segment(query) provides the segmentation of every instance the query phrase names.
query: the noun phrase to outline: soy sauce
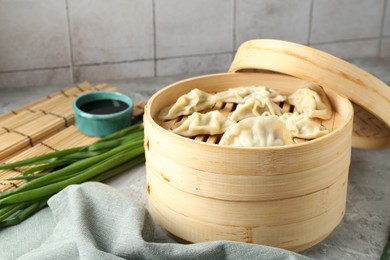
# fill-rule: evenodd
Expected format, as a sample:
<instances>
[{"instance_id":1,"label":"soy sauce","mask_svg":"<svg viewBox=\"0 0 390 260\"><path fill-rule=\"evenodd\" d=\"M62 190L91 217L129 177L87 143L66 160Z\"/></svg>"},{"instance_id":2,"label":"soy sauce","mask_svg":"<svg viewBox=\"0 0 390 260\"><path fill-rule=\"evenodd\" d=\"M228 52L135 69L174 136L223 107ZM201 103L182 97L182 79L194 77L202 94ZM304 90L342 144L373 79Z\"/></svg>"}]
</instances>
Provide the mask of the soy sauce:
<instances>
[{"instance_id":1,"label":"soy sauce","mask_svg":"<svg viewBox=\"0 0 390 260\"><path fill-rule=\"evenodd\" d=\"M89 102L86 103L80 106L81 110L87 113L94 114L99 114L101 115L106 114L110 114L120 112L127 109L129 106L125 103L119 100L106 99L102 99L100 100L96 100Z\"/></svg>"}]
</instances>

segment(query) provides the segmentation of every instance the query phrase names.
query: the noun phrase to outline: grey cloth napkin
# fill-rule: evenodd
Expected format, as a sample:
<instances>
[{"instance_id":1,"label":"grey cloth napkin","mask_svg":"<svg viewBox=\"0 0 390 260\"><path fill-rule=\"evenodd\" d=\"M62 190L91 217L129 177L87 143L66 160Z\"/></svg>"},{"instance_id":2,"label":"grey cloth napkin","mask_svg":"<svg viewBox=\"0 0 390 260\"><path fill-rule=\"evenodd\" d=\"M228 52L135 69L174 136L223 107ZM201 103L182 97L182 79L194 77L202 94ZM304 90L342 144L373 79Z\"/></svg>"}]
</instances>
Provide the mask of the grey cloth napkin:
<instances>
[{"instance_id":1,"label":"grey cloth napkin","mask_svg":"<svg viewBox=\"0 0 390 260\"><path fill-rule=\"evenodd\" d=\"M309 259L301 255L284 250L270 247L236 242L222 241L199 243L187 245L171 243L153 243L154 233L154 224L151 217L145 208L110 186L100 183L89 182L79 185L73 185L68 187L49 200L49 207L42 210L20 224L0 231L0 259L54 259L58 260L89 259L93 260L104 259L254 259Z\"/></svg>"}]
</instances>

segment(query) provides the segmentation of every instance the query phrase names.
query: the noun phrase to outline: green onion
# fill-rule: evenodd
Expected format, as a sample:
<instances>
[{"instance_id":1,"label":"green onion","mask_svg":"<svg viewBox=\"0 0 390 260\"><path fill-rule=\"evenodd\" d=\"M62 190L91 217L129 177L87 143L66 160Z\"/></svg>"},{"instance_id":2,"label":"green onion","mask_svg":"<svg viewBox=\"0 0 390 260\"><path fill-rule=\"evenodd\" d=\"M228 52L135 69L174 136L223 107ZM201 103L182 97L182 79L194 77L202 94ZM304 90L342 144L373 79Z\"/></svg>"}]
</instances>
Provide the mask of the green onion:
<instances>
[{"instance_id":1,"label":"green onion","mask_svg":"<svg viewBox=\"0 0 390 260\"><path fill-rule=\"evenodd\" d=\"M37 172L41 172L46 170L50 170L55 168L61 166L67 165L71 163L69 160L59 160L61 159L54 161L50 162L50 164L45 164L35 167L29 169L22 172L23 176L24 176L36 173Z\"/></svg>"},{"instance_id":2,"label":"green onion","mask_svg":"<svg viewBox=\"0 0 390 260\"><path fill-rule=\"evenodd\" d=\"M0 210L0 221L2 221L6 219L12 215L16 212L21 209L25 206L25 203L21 203L21 204L14 205L10 205L6 207L2 210L2 213Z\"/></svg>"},{"instance_id":3,"label":"green onion","mask_svg":"<svg viewBox=\"0 0 390 260\"><path fill-rule=\"evenodd\" d=\"M0 199L6 196L24 191L29 190L40 187L49 183L54 180L58 177L60 178L65 175L69 175L73 173L78 172L84 169L95 165L105 159L116 155L120 152L127 149L133 149L137 147L143 147L143 140L132 143L126 144L117 147L105 153L95 156L78 161L75 162L59 170L55 171L50 174L41 177L12 190L6 192L0 193Z\"/></svg>"},{"instance_id":4,"label":"green onion","mask_svg":"<svg viewBox=\"0 0 390 260\"><path fill-rule=\"evenodd\" d=\"M119 138L127 136L132 133L143 133L143 125L141 124L137 124L121 130L120 130L110 135L104 137L97 141L96 143L105 142L105 141L119 139Z\"/></svg>"},{"instance_id":5,"label":"green onion","mask_svg":"<svg viewBox=\"0 0 390 260\"><path fill-rule=\"evenodd\" d=\"M380 260L389 260L390 258L390 237L389 235L388 240L383 250L382 254L380 258Z\"/></svg>"},{"instance_id":6,"label":"green onion","mask_svg":"<svg viewBox=\"0 0 390 260\"><path fill-rule=\"evenodd\" d=\"M23 180L27 181L36 179L50 173L51 172L45 172L43 173L39 173L27 175L15 177L9 178L6 180L12 181L19 180Z\"/></svg>"},{"instance_id":7,"label":"green onion","mask_svg":"<svg viewBox=\"0 0 390 260\"><path fill-rule=\"evenodd\" d=\"M18 212L20 213L10 219L6 219L5 221L0 222L0 228L2 228L18 224L36 212L43 208L47 206L47 200L49 199L44 199L44 200L36 202L23 209Z\"/></svg>"},{"instance_id":8,"label":"green onion","mask_svg":"<svg viewBox=\"0 0 390 260\"><path fill-rule=\"evenodd\" d=\"M68 179L51 184L21 192L8 196L0 200L0 206L10 204L25 202L41 198L41 197L50 196L58 192L69 185L81 183L95 177L99 174L111 169L143 153L144 151L143 147L139 147L130 151L126 151L105 160L99 163L92 167L88 168L77 175ZM132 153L130 156L127 154L131 152ZM46 176L50 177L50 175L46 175Z\"/></svg>"},{"instance_id":9,"label":"green onion","mask_svg":"<svg viewBox=\"0 0 390 260\"><path fill-rule=\"evenodd\" d=\"M145 156L142 154L129 161L114 168L91 179L91 181L95 181L100 182L110 178L118 174L119 173L121 173L142 163L145 161Z\"/></svg>"},{"instance_id":10,"label":"green onion","mask_svg":"<svg viewBox=\"0 0 390 260\"><path fill-rule=\"evenodd\" d=\"M22 166L34 166L23 172L23 176L15 177L9 180L23 179L28 181L21 186L12 190L0 193L0 228L17 224L47 205L47 200L52 196L66 187L73 184L78 184L87 181L103 181L140 164L145 161L144 152L144 139L143 126L139 124L122 130L103 138L91 145L73 148L54 152L38 156L17 162L6 164L0 164L0 169L10 169Z\"/></svg>"},{"instance_id":11,"label":"green onion","mask_svg":"<svg viewBox=\"0 0 390 260\"><path fill-rule=\"evenodd\" d=\"M35 164L39 164L42 162L46 162L48 158L49 159L55 158L59 158L63 156L77 152L81 150L85 149L85 147L76 147L78 148L73 148L55 152L45 154L31 158L16 162L12 163L4 164L0 164L0 169L11 169L17 167L30 165Z\"/></svg>"}]
</instances>

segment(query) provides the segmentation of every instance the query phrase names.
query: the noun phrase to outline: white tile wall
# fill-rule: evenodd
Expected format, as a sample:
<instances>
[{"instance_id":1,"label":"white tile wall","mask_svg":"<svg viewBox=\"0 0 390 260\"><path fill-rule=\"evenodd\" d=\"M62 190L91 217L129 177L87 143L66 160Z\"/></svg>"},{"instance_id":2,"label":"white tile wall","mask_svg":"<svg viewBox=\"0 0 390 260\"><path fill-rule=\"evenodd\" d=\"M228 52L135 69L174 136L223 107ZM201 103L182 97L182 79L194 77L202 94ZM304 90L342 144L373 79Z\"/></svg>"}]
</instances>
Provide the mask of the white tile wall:
<instances>
[{"instance_id":1,"label":"white tile wall","mask_svg":"<svg viewBox=\"0 0 390 260\"><path fill-rule=\"evenodd\" d=\"M152 0L113 0L109 1L101 0L68 0L70 29L73 55L73 61L75 65L139 60L148 59L153 59L153 43Z\"/></svg>"},{"instance_id":2,"label":"white tile wall","mask_svg":"<svg viewBox=\"0 0 390 260\"><path fill-rule=\"evenodd\" d=\"M317 43L369 38L380 36L380 30L383 17L382 16L385 0L314 0L313 7L311 34L310 43Z\"/></svg>"},{"instance_id":3,"label":"white tile wall","mask_svg":"<svg viewBox=\"0 0 390 260\"><path fill-rule=\"evenodd\" d=\"M129 78L129 74L130 76L135 78L144 77L154 77L154 65L153 61L141 61L137 62L126 63L108 64L94 65L86 66L76 66L74 69L74 76L75 82L89 81L93 81L118 80Z\"/></svg>"},{"instance_id":4,"label":"white tile wall","mask_svg":"<svg viewBox=\"0 0 390 260\"><path fill-rule=\"evenodd\" d=\"M0 88L6 88L36 86L45 85L43 86L52 85L63 85L70 84L72 81L70 68L58 68L56 69L44 69L24 71L6 72L0 73Z\"/></svg>"},{"instance_id":5,"label":"white tile wall","mask_svg":"<svg viewBox=\"0 0 390 260\"><path fill-rule=\"evenodd\" d=\"M386 8L385 13L384 22L383 35L388 36L390 36L390 1L388 0L387 0L386 4Z\"/></svg>"},{"instance_id":6,"label":"white tile wall","mask_svg":"<svg viewBox=\"0 0 390 260\"><path fill-rule=\"evenodd\" d=\"M390 38L384 38L386 39L382 39L381 47L380 52L380 56L384 58L390 58Z\"/></svg>"},{"instance_id":7,"label":"white tile wall","mask_svg":"<svg viewBox=\"0 0 390 260\"><path fill-rule=\"evenodd\" d=\"M311 46L318 49L329 53L343 59L354 58L361 58L372 57L376 56L378 52L379 40L361 40L359 41L338 42L334 43L316 44L312 44Z\"/></svg>"},{"instance_id":8,"label":"white tile wall","mask_svg":"<svg viewBox=\"0 0 390 260\"><path fill-rule=\"evenodd\" d=\"M61 67L70 65L70 59L69 44L66 26L66 18L65 1L51 0L42 1L20 0L16 1L8 0L0 0L0 71L11 71L40 68Z\"/></svg>"},{"instance_id":9,"label":"white tile wall","mask_svg":"<svg viewBox=\"0 0 390 260\"><path fill-rule=\"evenodd\" d=\"M287 1L283 0L264 0L260 1L256 0L236 0L236 7L235 48L238 48L241 43L248 40L258 38L271 38L291 41L306 44L308 41L309 26L310 18L311 0L291 0Z\"/></svg>"},{"instance_id":10,"label":"white tile wall","mask_svg":"<svg viewBox=\"0 0 390 260\"><path fill-rule=\"evenodd\" d=\"M172 58L162 59L157 61L157 75L160 76L189 73L195 73L199 74L206 73L223 72L227 72L232 61L233 55L231 54L214 54L216 55L211 55L188 57Z\"/></svg>"},{"instance_id":11,"label":"white tile wall","mask_svg":"<svg viewBox=\"0 0 390 260\"><path fill-rule=\"evenodd\" d=\"M226 71L238 46L244 41L256 38L274 38L307 44L345 59L361 57L378 56L390 58L390 0L212 0L194 0L190 1L176 0L48 0L44 1L24 0L0 0L0 87L9 87L72 83L87 80L93 82L116 79L159 76L184 73L203 74Z\"/></svg>"},{"instance_id":12,"label":"white tile wall","mask_svg":"<svg viewBox=\"0 0 390 260\"><path fill-rule=\"evenodd\" d=\"M232 34L233 30L233 0L194 0L190 1L176 0L155 0L156 45L157 52L156 54L157 58L174 57L189 55L230 52L233 50Z\"/></svg>"}]
</instances>

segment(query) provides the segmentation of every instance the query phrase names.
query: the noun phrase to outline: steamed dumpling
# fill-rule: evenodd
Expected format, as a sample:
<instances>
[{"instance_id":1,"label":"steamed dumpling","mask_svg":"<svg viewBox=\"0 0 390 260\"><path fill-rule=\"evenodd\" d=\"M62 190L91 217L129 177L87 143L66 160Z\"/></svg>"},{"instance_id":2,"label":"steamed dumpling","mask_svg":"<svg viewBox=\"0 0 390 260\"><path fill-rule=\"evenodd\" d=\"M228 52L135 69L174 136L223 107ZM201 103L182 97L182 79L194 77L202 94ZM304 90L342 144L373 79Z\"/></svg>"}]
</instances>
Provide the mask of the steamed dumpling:
<instances>
[{"instance_id":1,"label":"steamed dumpling","mask_svg":"<svg viewBox=\"0 0 390 260\"><path fill-rule=\"evenodd\" d=\"M313 120L309 118L307 114L305 113L300 114L296 113L286 113L278 117L286 124L287 129L291 132L292 136L307 139L312 139L320 137L325 135L330 132L325 127Z\"/></svg>"},{"instance_id":2,"label":"steamed dumpling","mask_svg":"<svg viewBox=\"0 0 390 260\"><path fill-rule=\"evenodd\" d=\"M268 97L258 96L253 95L246 98L244 103L238 105L235 111L231 114L230 118L235 121L239 121L246 118L251 117L257 116L280 115L283 113L282 109Z\"/></svg>"},{"instance_id":3,"label":"steamed dumpling","mask_svg":"<svg viewBox=\"0 0 390 260\"><path fill-rule=\"evenodd\" d=\"M203 114L195 112L185 120L183 124L182 124L177 128L171 131L177 134L188 137L192 136L201 135L212 135L221 134L225 132L230 126L234 125L234 122L228 119L225 115L218 111L212 111L207 113Z\"/></svg>"},{"instance_id":4,"label":"steamed dumpling","mask_svg":"<svg viewBox=\"0 0 390 260\"><path fill-rule=\"evenodd\" d=\"M209 107L213 106L215 103L214 95L200 90L196 88L188 93L179 97L175 104L167 108L163 109L159 115L159 120L170 120L180 116L193 114L191 113L195 112L200 111Z\"/></svg>"},{"instance_id":5,"label":"steamed dumpling","mask_svg":"<svg viewBox=\"0 0 390 260\"><path fill-rule=\"evenodd\" d=\"M332 108L327 96L323 89L320 85L313 83L308 83L297 90L291 95L287 99L290 104L295 106L297 113L305 113L311 118L330 119L332 116Z\"/></svg>"},{"instance_id":6,"label":"steamed dumpling","mask_svg":"<svg viewBox=\"0 0 390 260\"><path fill-rule=\"evenodd\" d=\"M245 98L251 95L261 95L261 96L270 98L273 102L280 102L284 101L287 97L280 95L277 91L270 89L269 89L263 86L242 86L244 87L231 88L225 91L219 92L215 95L216 100L226 102L239 103L243 103L245 102Z\"/></svg>"},{"instance_id":7,"label":"steamed dumpling","mask_svg":"<svg viewBox=\"0 0 390 260\"><path fill-rule=\"evenodd\" d=\"M224 145L244 147L258 147L277 146L289 144L293 143L291 134L286 127L284 123L275 116L260 116L258 117L253 117L247 118L228 128L224 135L223 135L219 144Z\"/></svg>"}]
</instances>

